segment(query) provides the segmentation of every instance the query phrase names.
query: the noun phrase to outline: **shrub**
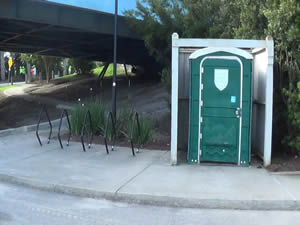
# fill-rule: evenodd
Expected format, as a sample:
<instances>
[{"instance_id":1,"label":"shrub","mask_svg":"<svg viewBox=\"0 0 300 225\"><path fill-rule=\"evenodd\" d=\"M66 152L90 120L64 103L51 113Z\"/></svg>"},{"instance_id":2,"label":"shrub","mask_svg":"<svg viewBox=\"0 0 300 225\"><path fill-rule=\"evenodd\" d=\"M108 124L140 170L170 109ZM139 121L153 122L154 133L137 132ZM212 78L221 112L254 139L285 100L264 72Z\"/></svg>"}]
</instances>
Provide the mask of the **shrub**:
<instances>
[{"instance_id":1,"label":"shrub","mask_svg":"<svg viewBox=\"0 0 300 225\"><path fill-rule=\"evenodd\" d=\"M97 100L93 103L89 103L86 105L82 105L80 104L76 105L74 109L71 114L71 121L72 133L77 135L81 134L82 125L87 111L89 110L91 114L92 125L93 127L93 132L91 129L89 121L86 121L86 128L87 128L86 132L89 134L93 133L95 135L102 135L104 134L105 122L105 107L103 103L99 100Z\"/></svg>"},{"instance_id":2,"label":"shrub","mask_svg":"<svg viewBox=\"0 0 300 225\"><path fill-rule=\"evenodd\" d=\"M130 137L126 134L128 133L129 124L131 123L131 115L132 115L134 111L134 107L125 104L120 106L120 112L118 113L115 127L116 131L116 138L118 139L124 137ZM110 139L108 140L112 140L113 135L113 131L111 122L109 120L108 126L108 130L107 137Z\"/></svg>"},{"instance_id":3,"label":"shrub","mask_svg":"<svg viewBox=\"0 0 300 225\"><path fill-rule=\"evenodd\" d=\"M165 68L162 70L161 77L161 81L164 86L167 90L170 95L171 91L171 72L170 68Z\"/></svg>"},{"instance_id":4,"label":"shrub","mask_svg":"<svg viewBox=\"0 0 300 225\"><path fill-rule=\"evenodd\" d=\"M93 61L89 61L80 59L72 59L71 58L70 63L75 69L77 73L82 74L86 74L91 73L91 70L96 67L96 65Z\"/></svg>"},{"instance_id":5,"label":"shrub","mask_svg":"<svg viewBox=\"0 0 300 225\"><path fill-rule=\"evenodd\" d=\"M139 119L140 125L141 137L140 141L142 146L144 145L150 140L152 132L151 134L151 132L153 128L153 123L151 118L146 116L141 116ZM138 137L139 137L137 124L135 123L134 131L133 136L133 141L136 143L138 143Z\"/></svg>"},{"instance_id":6,"label":"shrub","mask_svg":"<svg viewBox=\"0 0 300 225\"><path fill-rule=\"evenodd\" d=\"M98 99L95 103L90 103L87 105L87 109L90 110L93 127L93 131L94 135L104 135L105 125L105 119L106 121L105 114L105 106L102 102L102 101Z\"/></svg>"},{"instance_id":7,"label":"shrub","mask_svg":"<svg viewBox=\"0 0 300 225\"><path fill-rule=\"evenodd\" d=\"M84 108L80 104L76 105L71 114L71 120L70 118L72 133L78 135L81 133L82 124L84 119L85 113L85 108Z\"/></svg>"},{"instance_id":8,"label":"shrub","mask_svg":"<svg viewBox=\"0 0 300 225\"><path fill-rule=\"evenodd\" d=\"M72 133L80 136L81 132L82 126L87 110L90 110L93 128L92 131L90 127L89 121L87 121L86 128L86 133L90 134L92 133L95 135L104 135L108 116L108 112L106 109L104 104L99 100L94 101L96 102L86 104L84 106L80 104L76 105L71 115L71 119ZM116 127L116 139L126 138L129 139L131 135L132 124L132 120L134 115L135 110L133 106L127 105L122 105L119 112L117 116ZM141 116L139 119L141 131L141 145L145 144L149 141L151 137L151 133L153 126L151 118L146 116ZM107 133L107 138L112 142L113 134L113 130L110 118L108 122ZM138 137L139 137L137 124L135 123L133 134L133 139L134 143L138 143Z\"/></svg>"},{"instance_id":9,"label":"shrub","mask_svg":"<svg viewBox=\"0 0 300 225\"><path fill-rule=\"evenodd\" d=\"M283 92L285 96L289 99L289 103L287 106L288 110L287 113L288 121L287 125L288 129L288 133L283 140L283 143L289 147L293 153L297 153L296 152L300 153L300 81L299 81L296 86L295 88L290 87L290 90L284 89Z\"/></svg>"}]
</instances>

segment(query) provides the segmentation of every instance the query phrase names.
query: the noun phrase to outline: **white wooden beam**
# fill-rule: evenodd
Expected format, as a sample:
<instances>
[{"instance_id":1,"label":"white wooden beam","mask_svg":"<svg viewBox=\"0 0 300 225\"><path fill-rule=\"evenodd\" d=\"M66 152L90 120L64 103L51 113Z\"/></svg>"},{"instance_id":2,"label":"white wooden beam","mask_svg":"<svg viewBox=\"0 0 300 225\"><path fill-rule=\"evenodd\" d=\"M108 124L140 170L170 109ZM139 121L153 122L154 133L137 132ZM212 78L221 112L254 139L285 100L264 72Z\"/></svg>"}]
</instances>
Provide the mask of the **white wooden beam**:
<instances>
[{"instance_id":1,"label":"white wooden beam","mask_svg":"<svg viewBox=\"0 0 300 225\"><path fill-rule=\"evenodd\" d=\"M177 163L177 159L178 131L178 91L179 63L179 49L177 46L173 46L173 43L179 39L178 33L174 33L172 36L172 87L171 94L172 92L171 109L171 165L176 165Z\"/></svg>"},{"instance_id":2,"label":"white wooden beam","mask_svg":"<svg viewBox=\"0 0 300 225\"><path fill-rule=\"evenodd\" d=\"M265 111L265 133L264 138L265 136L264 145L264 165L265 167L270 165L271 164L272 142L272 131L273 109L273 74L274 52L274 42L271 37L267 37L266 40L268 59L267 71L266 78L266 97L265 102L266 100Z\"/></svg>"},{"instance_id":3,"label":"white wooden beam","mask_svg":"<svg viewBox=\"0 0 300 225\"><path fill-rule=\"evenodd\" d=\"M173 41L173 47L184 47L189 48L189 47L193 48L208 47L226 47L247 48L266 48L266 41L262 40L253 40L233 39L176 39L174 40Z\"/></svg>"}]
</instances>

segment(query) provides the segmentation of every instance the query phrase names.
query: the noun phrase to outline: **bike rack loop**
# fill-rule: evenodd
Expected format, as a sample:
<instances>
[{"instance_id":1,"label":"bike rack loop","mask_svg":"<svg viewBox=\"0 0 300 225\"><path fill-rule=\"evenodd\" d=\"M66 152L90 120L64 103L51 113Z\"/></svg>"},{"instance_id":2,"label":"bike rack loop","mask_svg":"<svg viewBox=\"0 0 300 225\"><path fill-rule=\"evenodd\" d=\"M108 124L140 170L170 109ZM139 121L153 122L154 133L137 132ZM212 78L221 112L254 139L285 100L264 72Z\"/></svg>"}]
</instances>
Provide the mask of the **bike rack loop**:
<instances>
[{"instance_id":1,"label":"bike rack loop","mask_svg":"<svg viewBox=\"0 0 300 225\"><path fill-rule=\"evenodd\" d=\"M133 117L132 120L131 132L130 136L130 140L132 151L133 156L135 156L134 144L133 139L134 130L135 126L135 122L136 122L138 129L138 146L137 153L138 153L141 147L141 131L139 119L139 114L136 112Z\"/></svg>"},{"instance_id":2,"label":"bike rack loop","mask_svg":"<svg viewBox=\"0 0 300 225\"><path fill-rule=\"evenodd\" d=\"M63 109L61 114L59 126L58 131L58 138L60 145L61 149L63 149L63 145L61 139L61 128L64 116L66 116L69 130L69 134L67 144L67 146L69 146L71 135L72 135L71 130L71 123L70 123L68 111L65 109Z\"/></svg>"},{"instance_id":3,"label":"bike rack loop","mask_svg":"<svg viewBox=\"0 0 300 225\"><path fill-rule=\"evenodd\" d=\"M90 111L88 110L85 115L84 120L82 125L81 134L81 141L84 153L85 152L86 152L85 144L84 142L84 138L86 127L87 117L89 120L91 131L92 133L90 137L89 144L88 148L91 148L91 146L93 138L93 129L91 115Z\"/></svg>"},{"instance_id":4,"label":"bike rack loop","mask_svg":"<svg viewBox=\"0 0 300 225\"><path fill-rule=\"evenodd\" d=\"M40 145L40 146L44 146L43 145L40 138L39 133L39 129L41 121L42 114L45 113L46 116L50 127L50 131L47 144L51 143L50 142L50 141L52 134L52 126L49 115L48 111L45 105L43 105L41 110L40 113L39 118L36 129L36 136Z\"/></svg>"},{"instance_id":5,"label":"bike rack loop","mask_svg":"<svg viewBox=\"0 0 300 225\"><path fill-rule=\"evenodd\" d=\"M115 122L112 112L109 112L106 123L105 133L104 136L104 140L107 154L109 154L108 146L107 141L107 136L108 128L109 120L111 120L113 132L113 143L111 151L112 150L113 152L114 148L114 147L116 139L116 133Z\"/></svg>"}]
</instances>

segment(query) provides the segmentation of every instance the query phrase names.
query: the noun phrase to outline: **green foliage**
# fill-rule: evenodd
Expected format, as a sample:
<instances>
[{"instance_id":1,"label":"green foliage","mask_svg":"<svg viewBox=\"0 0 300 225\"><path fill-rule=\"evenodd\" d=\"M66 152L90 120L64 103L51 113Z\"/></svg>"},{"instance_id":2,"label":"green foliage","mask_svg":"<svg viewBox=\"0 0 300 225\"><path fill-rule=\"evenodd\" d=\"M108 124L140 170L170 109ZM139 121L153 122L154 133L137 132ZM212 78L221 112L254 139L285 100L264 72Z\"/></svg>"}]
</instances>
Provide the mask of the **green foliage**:
<instances>
[{"instance_id":1,"label":"green foliage","mask_svg":"<svg viewBox=\"0 0 300 225\"><path fill-rule=\"evenodd\" d=\"M104 134L105 124L105 105L99 100L97 100L93 103L88 103L87 105L81 104L77 104L71 114L71 123L72 133L77 135L81 134L82 125L87 111L89 110L91 114L91 115L93 130L91 129L89 121L87 121L86 126L86 132L89 134L93 133L95 135L102 135Z\"/></svg>"},{"instance_id":2,"label":"green foliage","mask_svg":"<svg viewBox=\"0 0 300 225\"><path fill-rule=\"evenodd\" d=\"M57 73L62 70L61 65L61 58L57 57L47 56L34 55L26 54L21 54L20 57L20 62L25 65L28 63L32 66L35 66L37 69L37 71L42 72L46 77L47 81L49 81L51 76L50 77L51 71L53 71Z\"/></svg>"},{"instance_id":3,"label":"green foliage","mask_svg":"<svg viewBox=\"0 0 300 225\"><path fill-rule=\"evenodd\" d=\"M63 76L56 78L56 80L60 80L65 79L70 80L74 80L78 79L77 75L78 74L75 73L71 74Z\"/></svg>"},{"instance_id":4,"label":"green foliage","mask_svg":"<svg viewBox=\"0 0 300 225\"><path fill-rule=\"evenodd\" d=\"M182 18L184 13L181 6L182 2L181 0L176 1L162 0L148 0L144 1L137 1L137 10L132 10L124 12L128 17L130 24L135 31L140 34L144 37L146 47L148 48L149 52L158 62L164 66L170 65L171 39L171 34L176 31L180 34L183 29L183 20ZM143 22L135 19L137 18L142 19Z\"/></svg>"},{"instance_id":5,"label":"green foliage","mask_svg":"<svg viewBox=\"0 0 300 225\"><path fill-rule=\"evenodd\" d=\"M106 77L111 77L113 74L113 64L110 64L105 74ZM92 70L93 74L97 76L99 76L104 66L99 66L101 67L97 67ZM124 75L125 73L125 69L120 67L117 67L117 75Z\"/></svg>"},{"instance_id":6,"label":"green foliage","mask_svg":"<svg viewBox=\"0 0 300 225\"><path fill-rule=\"evenodd\" d=\"M13 88L19 87L19 85L8 85L6 86L2 86L0 87L0 91L4 91L8 89Z\"/></svg>"},{"instance_id":7,"label":"green foliage","mask_svg":"<svg viewBox=\"0 0 300 225\"><path fill-rule=\"evenodd\" d=\"M104 104L100 100L96 100L95 102L84 105L80 104L76 105L71 115L71 125L73 134L80 135L81 133L82 126L87 110L90 110L92 121L93 126L93 130L91 130L88 120L86 126L86 132L89 134L93 133L95 135L104 135L105 131L106 123L108 112L106 109ZM120 139L125 138L129 139L131 134L132 125L132 121L134 114L134 107L127 105L123 105L120 107L120 111L117 116L116 127L116 139ZM151 118L144 116L140 116L141 138L141 145L145 144L149 141L151 137L151 133L153 126ZM108 123L107 136L110 141L112 141L113 135L113 129L111 120L109 119ZM133 135L133 139L135 143L138 143L138 130L136 122L135 125Z\"/></svg>"},{"instance_id":8,"label":"green foliage","mask_svg":"<svg viewBox=\"0 0 300 225\"><path fill-rule=\"evenodd\" d=\"M297 152L296 151L300 152L300 80L295 86L297 87L293 88L292 87L292 91L286 90L288 89L283 89L283 92L290 102L287 106L288 110L287 112L288 124L287 123L288 129L288 133L283 140L283 143L287 145L293 152ZM298 70L299 74L300 70Z\"/></svg>"},{"instance_id":9,"label":"green foliage","mask_svg":"<svg viewBox=\"0 0 300 225\"><path fill-rule=\"evenodd\" d=\"M299 50L300 42L300 2L296 0L282 0L278 1L268 0L268 7L264 12L268 21L267 34L274 36L277 67L277 73L273 76L278 77L277 85L275 82L275 87L278 86L275 90L275 102L280 105L275 111L274 116L277 119L274 127L281 131L282 136L278 135L289 151L293 152L300 151L300 127L299 118L300 110L299 103L300 61L300 54ZM285 124L281 122L285 120ZM275 140L278 137L274 136Z\"/></svg>"},{"instance_id":10,"label":"green foliage","mask_svg":"<svg viewBox=\"0 0 300 225\"><path fill-rule=\"evenodd\" d=\"M129 127L129 123L131 122L131 115L133 114L134 108L126 104L122 105L121 104L120 111L117 115L116 124L115 123L116 138L119 139L123 137L130 137L127 135ZM108 126L108 130L107 137L110 139L108 140L112 140L113 134L112 124L110 120Z\"/></svg>"},{"instance_id":11,"label":"green foliage","mask_svg":"<svg viewBox=\"0 0 300 225\"><path fill-rule=\"evenodd\" d=\"M136 10L131 10L124 12L132 28L139 34L143 36L147 48L150 54L164 67L170 67L171 49L171 37L172 33L177 32L180 37L207 38L234 38L235 32L238 34L248 31L247 37L258 31L256 29L252 29L256 24L262 27L265 25L265 18L262 11L263 9L262 4L265 0L255 2L248 0L231 0L227 1L213 0L138 0ZM264 28L261 28L259 35L264 32ZM251 10L248 14L248 6ZM259 16L256 15L259 11Z\"/></svg>"},{"instance_id":12,"label":"green foliage","mask_svg":"<svg viewBox=\"0 0 300 225\"><path fill-rule=\"evenodd\" d=\"M300 4L299 0L230 0L226 1L214 0L137 0L137 6L136 10L127 11L128 20L133 29L139 34L143 36L150 54L165 68L161 74L162 83L170 90L171 86L171 73L169 69L171 61L171 36L173 32L177 32L181 38L232 38L265 39L266 35L270 35L274 38L275 44L276 62L277 66L274 76L275 81L274 102L274 133L273 137L274 141L280 139L290 151L299 150L299 125L298 121L299 113L299 103L296 96L299 91L296 84L300 82L300 74L299 70L300 62ZM286 124L281 122L286 120ZM283 149L281 145L279 149Z\"/></svg>"},{"instance_id":13,"label":"green foliage","mask_svg":"<svg viewBox=\"0 0 300 225\"><path fill-rule=\"evenodd\" d=\"M171 69L169 68L165 68L162 70L161 77L161 81L164 86L167 90L170 95L171 91Z\"/></svg>"},{"instance_id":14,"label":"green foliage","mask_svg":"<svg viewBox=\"0 0 300 225\"><path fill-rule=\"evenodd\" d=\"M80 104L76 105L71 114L71 125L72 133L78 135L82 134L81 133L82 126L84 118L86 112L85 108L84 108Z\"/></svg>"},{"instance_id":15,"label":"green foliage","mask_svg":"<svg viewBox=\"0 0 300 225\"><path fill-rule=\"evenodd\" d=\"M153 123L150 117L144 116L140 116L139 119L140 125L141 137L140 141L142 146L148 142L148 141L151 137L152 132L153 128ZM139 136L137 124L135 122L135 125L133 135L133 141L136 143L138 143L138 140Z\"/></svg>"},{"instance_id":16,"label":"green foliage","mask_svg":"<svg viewBox=\"0 0 300 225\"><path fill-rule=\"evenodd\" d=\"M75 70L78 74L87 74L91 73L92 69L96 67L96 65L93 61L89 61L80 59L73 58L75 59L70 59L70 64Z\"/></svg>"},{"instance_id":17,"label":"green foliage","mask_svg":"<svg viewBox=\"0 0 300 225\"><path fill-rule=\"evenodd\" d=\"M235 38L252 39L265 39L265 31L268 22L266 17L263 11L267 8L267 4L266 0L258 0L254 1L250 0L235 0L233 4L237 12L238 12L239 18L235 18L239 21L239 25L233 28Z\"/></svg>"},{"instance_id":18,"label":"green foliage","mask_svg":"<svg viewBox=\"0 0 300 225\"><path fill-rule=\"evenodd\" d=\"M91 103L87 104L86 108L90 110L92 120L93 128L93 133L96 135L104 135L105 125L105 119L106 121L105 114L105 105L100 101L102 100L97 100L93 103Z\"/></svg>"}]
</instances>

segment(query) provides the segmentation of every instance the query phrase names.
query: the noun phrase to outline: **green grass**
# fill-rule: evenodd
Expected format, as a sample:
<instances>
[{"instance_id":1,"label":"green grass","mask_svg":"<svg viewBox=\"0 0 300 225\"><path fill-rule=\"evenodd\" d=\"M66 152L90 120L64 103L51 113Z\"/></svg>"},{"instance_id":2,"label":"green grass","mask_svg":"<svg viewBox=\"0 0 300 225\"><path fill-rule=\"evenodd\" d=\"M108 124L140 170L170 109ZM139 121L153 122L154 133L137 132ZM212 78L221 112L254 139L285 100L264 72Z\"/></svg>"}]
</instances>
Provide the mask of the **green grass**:
<instances>
[{"instance_id":1,"label":"green grass","mask_svg":"<svg viewBox=\"0 0 300 225\"><path fill-rule=\"evenodd\" d=\"M74 80L77 79L77 73L73 73L73 74L63 76L55 79L55 80L66 79ZM113 64L110 64L106 72L105 77L109 77L113 76ZM96 76L99 76L104 66L103 66L92 69L92 73ZM117 75L125 75L125 69L122 67L117 67Z\"/></svg>"},{"instance_id":2,"label":"green grass","mask_svg":"<svg viewBox=\"0 0 300 225\"><path fill-rule=\"evenodd\" d=\"M0 91L4 91L11 88L15 88L21 86L19 85L6 85L8 86L4 86L0 87Z\"/></svg>"},{"instance_id":3,"label":"green grass","mask_svg":"<svg viewBox=\"0 0 300 225\"><path fill-rule=\"evenodd\" d=\"M67 79L72 78L70 79L74 78L75 80L75 75L76 77L77 73L73 73L73 74L66 75L61 77L56 78L55 80L63 79Z\"/></svg>"},{"instance_id":4,"label":"green grass","mask_svg":"<svg viewBox=\"0 0 300 225\"><path fill-rule=\"evenodd\" d=\"M105 74L105 77L109 77L113 75L113 64L110 64ZM104 66L102 66L97 68L96 68L92 70L93 74L97 76L99 76ZM125 73L125 69L123 68L117 67L117 75L124 75Z\"/></svg>"}]
</instances>

